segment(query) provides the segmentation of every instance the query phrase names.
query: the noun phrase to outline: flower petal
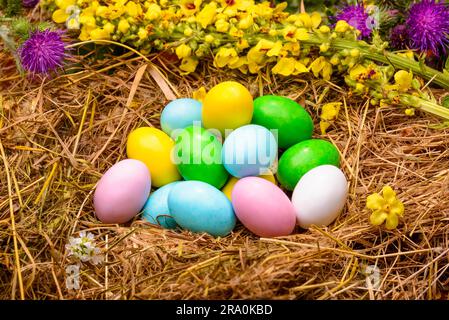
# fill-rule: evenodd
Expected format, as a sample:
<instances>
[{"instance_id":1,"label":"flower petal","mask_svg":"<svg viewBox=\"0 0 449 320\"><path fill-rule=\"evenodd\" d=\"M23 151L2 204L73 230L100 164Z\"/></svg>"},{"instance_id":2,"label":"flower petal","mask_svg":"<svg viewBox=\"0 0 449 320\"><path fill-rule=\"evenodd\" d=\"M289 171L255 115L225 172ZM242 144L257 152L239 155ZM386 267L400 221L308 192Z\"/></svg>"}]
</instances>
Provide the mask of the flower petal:
<instances>
[{"instance_id":1,"label":"flower petal","mask_svg":"<svg viewBox=\"0 0 449 320\"><path fill-rule=\"evenodd\" d=\"M393 214L401 216L403 216L404 210L404 205L401 201L397 200L390 205L390 213Z\"/></svg>"},{"instance_id":2,"label":"flower petal","mask_svg":"<svg viewBox=\"0 0 449 320\"><path fill-rule=\"evenodd\" d=\"M398 216L396 214L390 213L387 218L386 221L386 228L389 230L395 229L398 226L399 220Z\"/></svg>"},{"instance_id":3,"label":"flower petal","mask_svg":"<svg viewBox=\"0 0 449 320\"><path fill-rule=\"evenodd\" d=\"M374 210L378 210L382 209L383 205L385 204L385 200L384 199L380 194L376 193L372 194L367 197L366 207L369 209Z\"/></svg>"},{"instance_id":4,"label":"flower petal","mask_svg":"<svg viewBox=\"0 0 449 320\"><path fill-rule=\"evenodd\" d=\"M387 219L388 215L385 211L379 210L377 210L373 212L370 217L370 222L371 224L376 226L380 225Z\"/></svg>"},{"instance_id":5,"label":"flower petal","mask_svg":"<svg viewBox=\"0 0 449 320\"><path fill-rule=\"evenodd\" d=\"M55 23L65 23L68 18L69 18L69 14L66 13L65 10L59 9L57 10L55 10L52 15L52 18Z\"/></svg>"},{"instance_id":6,"label":"flower petal","mask_svg":"<svg viewBox=\"0 0 449 320\"><path fill-rule=\"evenodd\" d=\"M386 202L387 203L391 205L392 204L396 201L396 194L390 186L385 186L384 188L383 186L382 193L384 198Z\"/></svg>"}]
</instances>

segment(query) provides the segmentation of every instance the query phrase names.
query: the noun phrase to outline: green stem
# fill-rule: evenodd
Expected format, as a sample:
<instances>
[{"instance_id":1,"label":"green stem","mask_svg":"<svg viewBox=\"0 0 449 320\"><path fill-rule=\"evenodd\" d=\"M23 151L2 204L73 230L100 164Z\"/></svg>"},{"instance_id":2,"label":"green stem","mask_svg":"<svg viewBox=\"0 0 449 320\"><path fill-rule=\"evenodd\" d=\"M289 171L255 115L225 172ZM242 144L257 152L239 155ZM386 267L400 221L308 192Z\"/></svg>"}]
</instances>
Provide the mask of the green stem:
<instances>
[{"instance_id":1,"label":"green stem","mask_svg":"<svg viewBox=\"0 0 449 320\"><path fill-rule=\"evenodd\" d=\"M375 48L358 42L344 39L335 39L331 41L331 47L339 50L356 48L360 50L361 56L368 59L382 63L389 64L398 69L409 70L427 80L432 80L433 83L445 89L449 89L449 75L428 67L423 64L390 52L376 52ZM324 41L316 36L312 35L310 39L302 43L313 45L319 45Z\"/></svg>"},{"instance_id":2,"label":"green stem","mask_svg":"<svg viewBox=\"0 0 449 320\"><path fill-rule=\"evenodd\" d=\"M442 118L449 121L449 109L443 107L437 104L427 100L422 99L418 97L407 94L401 94L399 97L402 104L411 106Z\"/></svg>"}]
</instances>

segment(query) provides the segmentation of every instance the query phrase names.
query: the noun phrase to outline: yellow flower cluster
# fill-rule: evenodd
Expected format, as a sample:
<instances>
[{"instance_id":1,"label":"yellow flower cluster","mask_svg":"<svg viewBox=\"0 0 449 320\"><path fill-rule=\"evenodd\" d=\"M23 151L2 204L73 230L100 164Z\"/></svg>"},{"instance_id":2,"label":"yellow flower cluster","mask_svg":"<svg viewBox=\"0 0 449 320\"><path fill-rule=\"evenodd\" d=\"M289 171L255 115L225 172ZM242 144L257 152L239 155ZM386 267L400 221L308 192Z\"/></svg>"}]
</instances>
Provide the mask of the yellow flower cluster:
<instances>
[{"instance_id":1,"label":"yellow flower cluster","mask_svg":"<svg viewBox=\"0 0 449 320\"><path fill-rule=\"evenodd\" d=\"M285 11L287 4L283 3L273 6L271 1L257 2L253 0L41 0L41 4L57 23L65 23L66 28L78 30L80 41L110 40L128 45L145 54L152 52L170 52L177 56L180 73L187 74L195 71L200 61L208 61L212 58L214 67L234 69L247 73L269 72L284 76L309 73L328 81L334 73L342 74L352 93L371 96L371 105L401 104L407 106L406 114L413 115L418 108L449 120L449 111L435 103L430 96L419 89L423 86L413 74L418 74L429 80L428 73L422 72L412 52L389 54L389 59L385 60L385 50L388 44L375 35L371 45L358 40L359 32L344 21L339 21L332 27L323 24L320 13L303 13L291 14ZM331 126L339 112L339 105L330 105L322 110L321 128L323 133ZM446 84L446 74L435 74L435 82ZM395 69L387 63L390 59L395 60ZM394 73L398 65L400 70Z\"/></svg>"},{"instance_id":2,"label":"yellow flower cluster","mask_svg":"<svg viewBox=\"0 0 449 320\"><path fill-rule=\"evenodd\" d=\"M128 44L146 54L154 50L171 50L180 60L179 69L185 74L195 71L200 59L213 55L214 67L237 69L245 73L256 73L268 66L273 73L287 76L310 72L329 81L335 66L341 61L329 52L329 40L339 37L356 37L356 31L344 21L338 21L334 31L329 27L321 24L322 20L320 13L306 13L290 14L284 10L288 4L284 3L274 6L268 1L257 3L253 0L118 0L91 1L85 0L42 0L43 5L52 15L52 19L57 23L65 23L68 29L80 29L79 37L80 41L106 39ZM312 46L306 42L312 37L317 37L321 43L319 47L320 51L312 54Z\"/></svg>"}]
</instances>

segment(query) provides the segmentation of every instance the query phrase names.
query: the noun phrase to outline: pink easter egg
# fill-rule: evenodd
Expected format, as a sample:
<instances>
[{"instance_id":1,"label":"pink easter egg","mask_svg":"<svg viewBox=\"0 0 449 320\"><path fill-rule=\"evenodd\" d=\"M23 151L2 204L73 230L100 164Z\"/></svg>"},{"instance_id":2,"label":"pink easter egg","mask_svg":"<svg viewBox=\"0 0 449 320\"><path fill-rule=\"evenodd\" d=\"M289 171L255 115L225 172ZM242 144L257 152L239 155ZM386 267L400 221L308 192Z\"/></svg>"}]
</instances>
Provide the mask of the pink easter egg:
<instances>
[{"instance_id":1,"label":"pink easter egg","mask_svg":"<svg viewBox=\"0 0 449 320\"><path fill-rule=\"evenodd\" d=\"M272 183L264 179L257 177L247 177L239 180L234 187L232 194L232 202L236 215L243 225L258 236L265 237L270 237L285 236L291 234L295 228L296 220L296 216L294 208L290 200L284 192L278 187Z\"/></svg>"},{"instance_id":2,"label":"pink easter egg","mask_svg":"<svg viewBox=\"0 0 449 320\"><path fill-rule=\"evenodd\" d=\"M103 176L98 183L94 195L94 207L97 218L104 223L110 223L117 224L127 222L140 212L149 196L151 188L151 175L146 165L142 161L131 159L127 159L119 162L112 166Z\"/></svg>"}]
</instances>

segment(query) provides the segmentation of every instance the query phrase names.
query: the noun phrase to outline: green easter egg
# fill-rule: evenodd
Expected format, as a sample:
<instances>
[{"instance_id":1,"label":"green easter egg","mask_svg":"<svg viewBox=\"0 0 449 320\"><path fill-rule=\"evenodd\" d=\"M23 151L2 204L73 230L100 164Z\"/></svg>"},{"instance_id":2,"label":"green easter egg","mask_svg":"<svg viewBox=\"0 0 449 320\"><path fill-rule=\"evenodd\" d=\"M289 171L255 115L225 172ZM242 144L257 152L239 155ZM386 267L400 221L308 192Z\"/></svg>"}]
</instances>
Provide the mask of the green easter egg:
<instances>
[{"instance_id":1,"label":"green easter egg","mask_svg":"<svg viewBox=\"0 0 449 320\"><path fill-rule=\"evenodd\" d=\"M228 178L228 174L221 162L222 145L215 135L203 128L198 126L190 126L186 128L176 137L175 146L173 150L173 158L180 174L186 180L195 180L205 182L219 189L225 184Z\"/></svg>"},{"instance_id":2,"label":"green easter egg","mask_svg":"<svg viewBox=\"0 0 449 320\"><path fill-rule=\"evenodd\" d=\"M285 97L269 95L265 95L254 100L254 111L252 121L253 124L257 124L269 129L278 129L278 144L280 149L286 149L300 142L311 138L314 129L313 120L307 111L300 105L294 101Z\"/></svg>"},{"instance_id":3,"label":"green easter egg","mask_svg":"<svg viewBox=\"0 0 449 320\"><path fill-rule=\"evenodd\" d=\"M340 163L340 156L337 148L331 143L327 141L318 139L311 139L298 143L284 152L279 161L277 176L282 186L289 190L293 190L298 182L309 170L322 165L333 165L339 167Z\"/></svg>"}]
</instances>

